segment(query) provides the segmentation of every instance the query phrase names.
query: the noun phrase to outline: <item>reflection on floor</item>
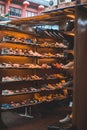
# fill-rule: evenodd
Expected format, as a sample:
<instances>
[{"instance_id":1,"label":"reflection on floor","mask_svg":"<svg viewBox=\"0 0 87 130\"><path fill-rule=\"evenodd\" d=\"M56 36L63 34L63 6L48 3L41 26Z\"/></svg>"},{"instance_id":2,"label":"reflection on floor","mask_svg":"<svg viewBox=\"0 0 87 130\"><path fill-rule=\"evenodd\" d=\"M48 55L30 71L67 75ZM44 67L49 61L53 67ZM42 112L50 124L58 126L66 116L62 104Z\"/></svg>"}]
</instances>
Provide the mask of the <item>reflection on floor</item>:
<instances>
[{"instance_id":1,"label":"reflection on floor","mask_svg":"<svg viewBox=\"0 0 87 130\"><path fill-rule=\"evenodd\" d=\"M30 118L32 119L28 118L19 116L18 113L12 111L11 113L11 111L7 111L2 113L3 122L4 122L7 128L3 128L5 130L47 130L48 125L55 123L59 122L58 121L66 116L67 112L70 112L66 110L68 109L65 109L65 107L59 107L53 110L48 110L43 112L37 113L32 113L34 114L34 118ZM1 128L0 130L2 130L2 128Z\"/></svg>"}]
</instances>

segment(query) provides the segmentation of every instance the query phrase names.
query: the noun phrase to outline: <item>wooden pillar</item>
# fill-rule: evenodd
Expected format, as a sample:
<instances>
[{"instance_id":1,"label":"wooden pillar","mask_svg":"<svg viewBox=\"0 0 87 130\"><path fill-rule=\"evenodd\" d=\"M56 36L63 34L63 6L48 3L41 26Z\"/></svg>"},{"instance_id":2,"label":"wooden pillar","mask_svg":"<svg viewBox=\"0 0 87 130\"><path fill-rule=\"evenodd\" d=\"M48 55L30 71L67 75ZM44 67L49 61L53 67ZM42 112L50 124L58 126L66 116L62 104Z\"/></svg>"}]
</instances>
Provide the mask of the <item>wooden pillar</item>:
<instances>
[{"instance_id":1,"label":"wooden pillar","mask_svg":"<svg viewBox=\"0 0 87 130\"><path fill-rule=\"evenodd\" d=\"M83 7L79 6L81 7L76 7L76 19L75 24L76 28L75 45L75 64L74 81L74 85L73 102L73 124L76 128L76 130L87 130L87 8Z\"/></svg>"},{"instance_id":2,"label":"wooden pillar","mask_svg":"<svg viewBox=\"0 0 87 130\"><path fill-rule=\"evenodd\" d=\"M28 1L24 1L23 3L22 16L22 17L26 17L26 12L27 8L30 3Z\"/></svg>"},{"instance_id":3,"label":"wooden pillar","mask_svg":"<svg viewBox=\"0 0 87 130\"><path fill-rule=\"evenodd\" d=\"M22 17L26 17L26 9L23 5L22 13Z\"/></svg>"},{"instance_id":4,"label":"wooden pillar","mask_svg":"<svg viewBox=\"0 0 87 130\"><path fill-rule=\"evenodd\" d=\"M9 9L10 4L10 0L6 0L5 9L5 14L7 14Z\"/></svg>"}]
</instances>

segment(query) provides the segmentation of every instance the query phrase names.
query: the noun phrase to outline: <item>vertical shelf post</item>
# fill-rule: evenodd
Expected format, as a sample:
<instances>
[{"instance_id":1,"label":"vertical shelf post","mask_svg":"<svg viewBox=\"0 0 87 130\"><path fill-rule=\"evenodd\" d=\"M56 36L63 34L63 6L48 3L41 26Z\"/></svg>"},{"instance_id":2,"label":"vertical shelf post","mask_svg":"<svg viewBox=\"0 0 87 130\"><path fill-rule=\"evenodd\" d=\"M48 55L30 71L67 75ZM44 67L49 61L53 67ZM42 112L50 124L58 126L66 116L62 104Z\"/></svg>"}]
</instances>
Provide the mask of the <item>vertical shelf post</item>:
<instances>
[{"instance_id":1,"label":"vertical shelf post","mask_svg":"<svg viewBox=\"0 0 87 130\"><path fill-rule=\"evenodd\" d=\"M76 9L76 19L75 24L76 28L75 43L75 64L74 81L74 85L73 102L73 126L75 126L76 130L87 130L87 100L86 102L87 98L87 8L81 6L77 6Z\"/></svg>"}]
</instances>

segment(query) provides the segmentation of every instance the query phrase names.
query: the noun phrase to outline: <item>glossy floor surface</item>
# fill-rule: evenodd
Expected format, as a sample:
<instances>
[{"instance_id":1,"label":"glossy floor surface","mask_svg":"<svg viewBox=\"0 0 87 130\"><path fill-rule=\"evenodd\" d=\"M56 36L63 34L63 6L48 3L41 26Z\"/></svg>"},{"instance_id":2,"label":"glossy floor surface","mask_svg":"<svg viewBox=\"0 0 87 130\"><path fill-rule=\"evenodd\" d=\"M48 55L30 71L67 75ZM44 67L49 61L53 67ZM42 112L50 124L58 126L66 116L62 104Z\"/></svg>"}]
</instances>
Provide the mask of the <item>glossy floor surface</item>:
<instances>
[{"instance_id":1,"label":"glossy floor surface","mask_svg":"<svg viewBox=\"0 0 87 130\"><path fill-rule=\"evenodd\" d=\"M3 121L7 128L0 128L0 130L4 129L5 130L47 130L48 126L54 123L58 123L59 119L61 119L65 117L68 112L66 108L65 110L65 107L59 107L53 110L49 110L42 112L38 113L34 113L34 118L27 118L19 116L18 113L11 111L13 112L9 111L3 112L2 115Z\"/></svg>"}]
</instances>

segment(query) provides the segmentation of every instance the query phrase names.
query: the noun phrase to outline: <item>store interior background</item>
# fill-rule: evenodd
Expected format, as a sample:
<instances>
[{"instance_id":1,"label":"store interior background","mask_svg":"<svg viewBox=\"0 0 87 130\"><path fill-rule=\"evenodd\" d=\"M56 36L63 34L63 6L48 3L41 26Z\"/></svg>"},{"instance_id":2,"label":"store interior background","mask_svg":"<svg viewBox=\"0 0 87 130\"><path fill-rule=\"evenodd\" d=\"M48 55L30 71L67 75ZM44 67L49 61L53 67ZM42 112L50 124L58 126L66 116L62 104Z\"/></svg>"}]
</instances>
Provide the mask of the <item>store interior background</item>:
<instances>
[{"instance_id":1,"label":"store interior background","mask_svg":"<svg viewBox=\"0 0 87 130\"><path fill-rule=\"evenodd\" d=\"M86 14L87 12L87 2L83 0L84 1L64 1L63 4L61 0L57 1L30 0L26 1L22 0L0 0L0 47L0 70L1 68L0 75L0 85L1 87L0 92L1 96L0 105L1 105L0 112L0 129L11 130L30 130L28 129L37 130L83 130L87 130L87 117L86 112L87 108L87 104L85 100L87 98L86 89L87 91L86 82L86 63L86 56L87 26L86 22L87 18ZM14 91L15 95L4 95L5 93L1 90L18 90L18 86L20 86L19 90L21 91L22 89L27 87L28 88L33 85L33 89L36 85L39 87L32 91L39 91L32 94L32 92L18 94ZM42 67L45 69L39 68L35 68L31 69L29 68L25 69L25 65L20 68L11 68L15 63L22 65L25 63L29 63L35 65L40 65L37 67ZM18 83L19 82L10 83L5 81L7 76L12 79L11 74L14 78L14 75L22 77L24 81ZM10 103L15 106L9 110L9 106L6 108L1 104ZM25 81L28 80L30 75L32 75L33 84L29 81L29 83ZM20 40L24 42L22 43L26 43L25 38L30 46L20 44ZM20 105L20 102L25 103L26 101L26 105L23 107L17 106L15 105ZM27 103L29 98L32 99L30 102L32 104L28 105ZM69 120L66 122L64 119L69 116ZM72 63L73 62L74 64L68 67L68 63ZM6 68L6 64L12 65L8 68ZM45 81L39 81L42 76ZM38 45L31 45L32 42ZM24 113L24 117L19 115ZM24 57L26 53L28 58ZM28 50L33 50L30 52L26 51ZM47 69L51 66L51 70ZM23 89L23 91L31 91ZM13 51L18 54L13 54ZM19 43L19 44L13 42L15 41ZM35 100L37 102L34 106ZM22 48L22 54L20 51ZM52 79L56 77L58 81L56 79ZM49 90L46 90L48 86ZM71 114L74 116L70 117ZM17 38L20 37L20 39Z\"/></svg>"}]
</instances>

